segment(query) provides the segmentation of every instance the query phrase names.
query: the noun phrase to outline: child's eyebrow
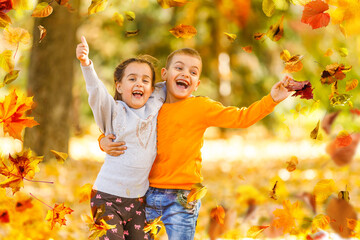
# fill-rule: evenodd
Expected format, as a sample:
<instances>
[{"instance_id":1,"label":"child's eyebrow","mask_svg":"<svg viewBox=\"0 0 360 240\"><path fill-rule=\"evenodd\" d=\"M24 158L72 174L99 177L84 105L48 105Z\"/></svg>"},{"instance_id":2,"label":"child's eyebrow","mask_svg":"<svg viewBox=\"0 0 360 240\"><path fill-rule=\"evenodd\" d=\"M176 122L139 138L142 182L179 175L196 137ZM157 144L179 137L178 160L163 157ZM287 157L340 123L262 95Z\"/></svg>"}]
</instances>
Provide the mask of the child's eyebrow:
<instances>
[{"instance_id":1,"label":"child's eyebrow","mask_svg":"<svg viewBox=\"0 0 360 240\"><path fill-rule=\"evenodd\" d=\"M179 63L184 65L185 64L181 61L178 61L173 64L175 64ZM190 66L193 67L199 70L199 67L195 66Z\"/></svg>"},{"instance_id":2,"label":"child's eyebrow","mask_svg":"<svg viewBox=\"0 0 360 240\"><path fill-rule=\"evenodd\" d=\"M131 76L135 76L139 75L135 73L131 73L127 75L127 77ZM142 76L144 76L148 78L149 78L151 77L145 74Z\"/></svg>"}]
</instances>

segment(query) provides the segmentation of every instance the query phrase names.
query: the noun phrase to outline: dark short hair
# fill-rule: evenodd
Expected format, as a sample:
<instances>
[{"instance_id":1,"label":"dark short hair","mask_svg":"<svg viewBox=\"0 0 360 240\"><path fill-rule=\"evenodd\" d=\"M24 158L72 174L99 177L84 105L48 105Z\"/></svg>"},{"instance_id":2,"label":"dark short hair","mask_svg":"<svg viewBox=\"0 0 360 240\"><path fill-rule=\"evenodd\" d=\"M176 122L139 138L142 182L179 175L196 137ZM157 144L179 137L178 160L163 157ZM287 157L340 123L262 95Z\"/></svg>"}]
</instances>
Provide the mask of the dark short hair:
<instances>
[{"instance_id":1,"label":"dark short hair","mask_svg":"<svg viewBox=\"0 0 360 240\"><path fill-rule=\"evenodd\" d=\"M181 54L188 55L194 57L198 59L202 62L201 56L200 55L195 49L189 48L183 48L176 50L169 54L166 61L166 68L167 70L170 66L172 60L175 55Z\"/></svg>"},{"instance_id":2,"label":"dark short hair","mask_svg":"<svg viewBox=\"0 0 360 240\"><path fill-rule=\"evenodd\" d=\"M114 84L116 85L116 83L121 82L122 79L126 68L129 64L134 63L142 63L147 64L150 68L152 73L151 80L151 84L153 88L155 84L155 68L153 63L151 62L156 59L148 55L144 55L136 58L130 58L126 60L121 63L115 68L114 75ZM122 100L121 94L116 90L116 86L115 87L115 92L114 99L117 100Z\"/></svg>"}]
</instances>

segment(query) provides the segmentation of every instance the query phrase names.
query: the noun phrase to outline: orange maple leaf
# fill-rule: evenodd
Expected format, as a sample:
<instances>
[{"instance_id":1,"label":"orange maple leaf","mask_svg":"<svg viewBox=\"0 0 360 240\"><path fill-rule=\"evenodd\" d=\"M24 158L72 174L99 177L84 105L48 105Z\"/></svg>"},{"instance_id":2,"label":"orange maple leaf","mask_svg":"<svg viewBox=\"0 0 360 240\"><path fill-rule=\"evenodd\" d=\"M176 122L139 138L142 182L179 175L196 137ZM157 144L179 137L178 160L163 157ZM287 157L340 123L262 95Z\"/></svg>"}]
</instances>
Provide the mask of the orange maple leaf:
<instances>
[{"instance_id":1,"label":"orange maple leaf","mask_svg":"<svg viewBox=\"0 0 360 240\"><path fill-rule=\"evenodd\" d=\"M0 121L3 125L3 129L4 133L9 133L9 135L17 139L22 140L21 131L26 127L32 127L40 124L31 117L25 117L25 113L32 108L33 104L33 97L27 97L23 96L19 97L14 89L8 96L6 96L3 102L0 102Z\"/></svg>"},{"instance_id":2,"label":"orange maple leaf","mask_svg":"<svg viewBox=\"0 0 360 240\"><path fill-rule=\"evenodd\" d=\"M302 17L301 22L308 24L314 29L322 27L326 27L329 24L330 20L330 16L328 13L324 13L324 11L328 10L329 8L328 4L320 0L314 0L316 1L312 1L305 5Z\"/></svg>"},{"instance_id":3,"label":"orange maple leaf","mask_svg":"<svg viewBox=\"0 0 360 240\"><path fill-rule=\"evenodd\" d=\"M272 224L277 228L283 227L283 232L284 234L290 232L295 229L296 225L296 217L299 216L299 211L300 213L299 206L299 202L295 202L293 205L289 200L285 200L284 202L283 200L283 205L284 209L277 209L272 213L274 214L276 218L274 220Z\"/></svg>"},{"instance_id":4,"label":"orange maple leaf","mask_svg":"<svg viewBox=\"0 0 360 240\"><path fill-rule=\"evenodd\" d=\"M217 220L215 221L222 225L224 224L225 212L224 208L223 207L218 205L218 206L214 207L216 208L211 209L210 217L213 219Z\"/></svg>"},{"instance_id":5,"label":"orange maple leaf","mask_svg":"<svg viewBox=\"0 0 360 240\"><path fill-rule=\"evenodd\" d=\"M197 30L193 27L194 26L181 24L169 30L176 38L182 38L189 39L193 37L197 34Z\"/></svg>"},{"instance_id":6,"label":"orange maple leaf","mask_svg":"<svg viewBox=\"0 0 360 240\"><path fill-rule=\"evenodd\" d=\"M23 179L28 180L32 179L37 171L39 172L38 164L43 160L43 156L34 156L31 150L27 149L19 153L13 158L9 153L8 165L5 164L5 159L3 158L0 159L0 174L1 174L7 177L7 179L0 183L0 187L8 187L12 188L13 194L17 192L23 185Z\"/></svg>"},{"instance_id":7,"label":"orange maple leaf","mask_svg":"<svg viewBox=\"0 0 360 240\"><path fill-rule=\"evenodd\" d=\"M46 218L46 220L50 222L51 226L51 229L54 229L53 228L56 223L58 223L61 225L59 226L66 225L66 221L65 216L66 214L70 214L74 211L71 208L67 207L65 207L64 203L60 204L61 205L55 204L55 205L53 209L48 211Z\"/></svg>"},{"instance_id":8,"label":"orange maple leaf","mask_svg":"<svg viewBox=\"0 0 360 240\"><path fill-rule=\"evenodd\" d=\"M333 63L333 64L328 65L326 66L326 70L323 71L321 77L321 83L324 84L331 84L337 81L337 80L341 80L345 78L346 76L346 74L344 72L351 70L352 66L346 67L342 64Z\"/></svg>"}]
</instances>

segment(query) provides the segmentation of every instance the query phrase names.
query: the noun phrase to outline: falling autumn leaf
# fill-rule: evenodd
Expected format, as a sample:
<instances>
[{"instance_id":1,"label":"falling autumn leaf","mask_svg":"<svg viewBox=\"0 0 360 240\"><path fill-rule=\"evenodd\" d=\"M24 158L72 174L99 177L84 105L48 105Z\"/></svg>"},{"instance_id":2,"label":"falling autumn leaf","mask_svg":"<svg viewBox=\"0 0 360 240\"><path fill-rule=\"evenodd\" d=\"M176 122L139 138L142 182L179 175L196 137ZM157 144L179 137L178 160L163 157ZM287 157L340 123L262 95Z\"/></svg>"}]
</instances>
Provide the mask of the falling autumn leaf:
<instances>
[{"instance_id":1,"label":"falling autumn leaf","mask_svg":"<svg viewBox=\"0 0 360 240\"><path fill-rule=\"evenodd\" d=\"M9 223L10 221L8 210L2 209L0 209L0 223Z\"/></svg>"},{"instance_id":2,"label":"falling autumn leaf","mask_svg":"<svg viewBox=\"0 0 360 240\"><path fill-rule=\"evenodd\" d=\"M17 139L21 140L22 138L21 134L22 130L26 127L33 127L39 124L31 117L25 117L25 113L32 108L33 102L33 97L27 97L23 96L19 97L14 89L8 96L6 96L3 102L0 102L0 123L2 123L4 133L8 133L11 136Z\"/></svg>"},{"instance_id":3,"label":"falling autumn leaf","mask_svg":"<svg viewBox=\"0 0 360 240\"><path fill-rule=\"evenodd\" d=\"M21 152L17 153L14 157L9 154L8 164L5 164L5 158L0 158L1 162L0 163L0 174L1 174L7 177L7 179L0 183L0 187L6 188L7 187L12 188L13 194L17 192L23 185L23 179L29 180L33 179L35 173L39 172L38 164L43 160L43 157L34 155L30 149L28 149Z\"/></svg>"},{"instance_id":4,"label":"falling autumn leaf","mask_svg":"<svg viewBox=\"0 0 360 240\"><path fill-rule=\"evenodd\" d=\"M15 207L15 211L20 212L24 212L25 210L33 207L32 200L32 198L26 197L25 196L23 197L22 198L17 200L16 203Z\"/></svg>"},{"instance_id":5,"label":"falling autumn leaf","mask_svg":"<svg viewBox=\"0 0 360 240\"><path fill-rule=\"evenodd\" d=\"M339 47L338 52L341 57L346 57L348 55L348 51L347 48L340 48Z\"/></svg>"},{"instance_id":6,"label":"falling autumn leaf","mask_svg":"<svg viewBox=\"0 0 360 240\"><path fill-rule=\"evenodd\" d=\"M93 189L93 185L91 184L85 184L80 188L79 195L79 203L81 203L89 200L94 196L96 195L96 190Z\"/></svg>"},{"instance_id":7,"label":"falling autumn leaf","mask_svg":"<svg viewBox=\"0 0 360 240\"><path fill-rule=\"evenodd\" d=\"M8 73L13 71L14 67L14 63L12 55L12 51L8 50L4 50L0 55L0 67L4 69Z\"/></svg>"},{"instance_id":8,"label":"falling autumn leaf","mask_svg":"<svg viewBox=\"0 0 360 240\"><path fill-rule=\"evenodd\" d=\"M134 21L135 19L135 13L131 11L127 11L126 10L125 15L128 21Z\"/></svg>"},{"instance_id":9,"label":"falling autumn leaf","mask_svg":"<svg viewBox=\"0 0 360 240\"><path fill-rule=\"evenodd\" d=\"M270 198L274 199L272 200L277 200L278 198L276 194L276 192L278 181L276 181L271 191L270 192L269 197L270 195Z\"/></svg>"},{"instance_id":10,"label":"falling autumn leaf","mask_svg":"<svg viewBox=\"0 0 360 240\"><path fill-rule=\"evenodd\" d=\"M242 47L242 51L243 50L248 53L252 53L253 48L251 47L253 46L244 46L246 47Z\"/></svg>"},{"instance_id":11,"label":"falling autumn leaf","mask_svg":"<svg viewBox=\"0 0 360 240\"><path fill-rule=\"evenodd\" d=\"M326 65L326 70L323 71L321 77L321 83L324 84L331 84L336 81L344 79L346 76L344 72L351 70L352 66L346 67L342 64L333 63L335 64Z\"/></svg>"},{"instance_id":12,"label":"falling autumn leaf","mask_svg":"<svg viewBox=\"0 0 360 240\"><path fill-rule=\"evenodd\" d=\"M285 49L280 54L280 58L284 61L285 65L283 72L288 73L296 72L300 71L303 67L303 65L301 61L302 60L304 56L300 55L296 55L292 56L289 52L289 51Z\"/></svg>"},{"instance_id":13,"label":"falling autumn leaf","mask_svg":"<svg viewBox=\"0 0 360 240\"><path fill-rule=\"evenodd\" d=\"M222 225L224 224L225 212L224 208L221 206L217 205L215 208L211 209L210 216L213 219L218 223Z\"/></svg>"},{"instance_id":14,"label":"falling autumn leaf","mask_svg":"<svg viewBox=\"0 0 360 240\"><path fill-rule=\"evenodd\" d=\"M320 142L323 138L321 133L319 133L319 130L320 120L319 120L316 126L312 131L310 134L310 137L315 140L320 140Z\"/></svg>"},{"instance_id":15,"label":"falling autumn leaf","mask_svg":"<svg viewBox=\"0 0 360 240\"><path fill-rule=\"evenodd\" d=\"M273 225L277 228L283 228L283 234L288 233L295 229L297 224L297 217L300 215L299 202L295 202L293 205L289 200L284 200L283 203L283 209L276 209L273 213L276 218L273 221Z\"/></svg>"},{"instance_id":16,"label":"falling autumn leaf","mask_svg":"<svg viewBox=\"0 0 360 240\"><path fill-rule=\"evenodd\" d=\"M224 32L225 35L230 42L234 42L236 40L237 36L236 34L232 34L230 33Z\"/></svg>"},{"instance_id":17,"label":"falling autumn leaf","mask_svg":"<svg viewBox=\"0 0 360 240\"><path fill-rule=\"evenodd\" d=\"M247 232L246 237L250 238L254 238L254 239L258 238L258 237L265 229L269 227L269 225L265 226L252 226Z\"/></svg>"},{"instance_id":18,"label":"falling autumn leaf","mask_svg":"<svg viewBox=\"0 0 360 240\"><path fill-rule=\"evenodd\" d=\"M108 1L109 0L92 0L91 4L88 9L88 15L94 14L101 11L104 11L107 5Z\"/></svg>"},{"instance_id":19,"label":"falling autumn leaf","mask_svg":"<svg viewBox=\"0 0 360 240\"><path fill-rule=\"evenodd\" d=\"M330 217L326 215L322 214L318 214L320 215L315 216L313 220L312 221L312 227L314 233L320 229L326 229L330 223Z\"/></svg>"},{"instance_id":20,"label":"falling autumn leaf","mask_svg":"<svg viewBox=\"0 0 360 240\"><path fill-rule=\"evenodd\" d=\"M136 30L132 31L126 31L125 36L128 37L132 37L138 35L138 34L140 30Z\"/></svg>"},{"instance_id":21,"label":"falling autumn leaf","mask_svg":"<svg viewBox=\"0 0 360 240\"><path fill-rule=\"evenodd\" d=\"M144 227L144 231L145 233L149 233L152 237L157 235L159 231L159 227L160 229L163 225L161 218L163 216L160 216L151 221Z\"/></svg>"},{"instance_id":22,"label":"falling autumn leaf","mask_svg":"<svg viewBox=\"0 0 360 240\"><path fill-rule=\"evenodd\" d=\"M165 8L176 7L181 7L185 5L190 1L188 0L157 0L158 3L162 8L167 9Z\"/></svg>"},{"instance_id":23,"label":"falling autumn leaf","mask_svg":"<svg viewBox=\"0 0 360 240\"><path fill-rule=\"evenodd\" d=\"M2 83L0 83L0 88L12 82L17 79L17 78L19 74L20 70L14 70L6 74Z\"/></svg>"},{"instance_id":24,"label":"falling autumn leaf","mask_svg":"<svg viewBox=\"0 0 360 240\"><path fill-rule=\"evenodd\" d=\"M39 28L40 34L39 43L44 39L47 34L47 30L41 25L38 25L38 30Z\"/></svg>"},{"instance_id":25,"label":"falling autumn leaf","mask_svg":"<svg viewBox=\"0 0 360 240\"><path fill-rule=\"evenodd\" d=\"M285 162L287 163L287 167L286 167L289 172L291 172L295 170L296 170L296 169L298 162L298 158L296 156L292 156L289 161Z\"/></svg>"},{"instance_id":26,"label":"falling autumn leaf","mask_svg":"<svg viewBox=\"0 0 360 240\"><path fill-rule=\"evenodd\" d=\"M316 197L317 202L322 202L328 198L332 193L336 192L336 188L334 180L330 179L325 179L321 180L316 184L314 188L313 193Z\"/></svg>"},{"instance_id":27,"label":"falling autumn leaf","mask_svg":"<svg viewBox=\"0 0 360 240\"><path fill-rule=\"evenodd\" d=\"M339 133L336 138L335 142L338 147L345 147L351 144L352 140L352 138L350 134L345 130L344 130L340 132Z\"/></svg>"},{"instance_id":28,"label":"falling autumn leaf","mask_svg":"<svg viewBox=\"0 0 360 240\"><path fill-rule=\"evenodd\" d=\"M348 202L350 201L350 198L349 191L347 191L347 187L346 185L345 191L340 191L338 194L338 198L341 199L342 199Z\"/></svg>"},{"instance_id":29,"label":"falling autumn leaf","mask_svg":"<svg viewBox=\"0 0 360 240\"><path fill-rule=\"evenodd\" d=\"M303 12L302 19L301 17L301 22L308 24L314 29L322 27L326 27L329 24L330 20L330 16L328 13L324 13L325 11L329 9L329 5L321 0L314 0L305 5Z\"/></svg>"},{"instance_id":30,"label":"falling autumn leaf","mask_svg":"<svg viewBox=\"0 0 360 240\"><path fill-rule=\"evenodd\" d=\"M51 210L49 210L46 216L45 220L50 222L51 228L52 230L56 223L58 223L60 226L65 225L66 225L66 222L65 215L70 214L74 211L71 208L67 207L65 207L64 203L60 204L55 204L54 208Z\"/></svg>"},{"instance_id":31,"label":"falling autumn leaf","mask_svg":"<svg viewBox=\"0 0 360 240\"><path fill-rule=\"evenodd\" d=\"M17 27L17 28L8 27L4 29L4 40L8 43L14 47L16 47L16 49L15 56L20 43L26 45L30 43L30 39L31 37L28 31L22 28Z\"/></svg>"},{"instance_id":32,"label":"falling autumn leaf","mask_svg":"<svg viewBox=\"0 0 360 240\"><path fill-rule=\"evenodd\" d=\"M67 158L68 158L68 154L67 153L59 152L54 150L50 150L51 152L51 154L52 152L59 163L64 163Z\"/></svg>"},{"instance_id":33,"label":"falling autumn leaf","mask_svg":"<svg viewBox=\"0 0 360 240\"><path fill-rule=\"evenodd\" d=\"M360 17L358 13L358 11L360 8L360 3L359 1L349 0L340 0L342 1L334 0L327 0L327 2L331 5L337 7L330 12L331 18L333 24L339 24L340 29L344 36L350 35L359 34L359 23Z\"/></svg>"},{"instance_id":34,"label":"falling autumn leaf","mask_svg":"<svg viewBox=\"0 0 360 240\"><path fill-rule=\"evenodd\" d=\"M124 16L121 14L117 12L115 12L112 18L112 20L116 22L120 27L122 27L124 22Z\"/></svg>"},{"instance_id":35,"label":"falling autumn leaf","mask_svg":"<svg viewBox=\"0 0 360 240\"><path fill-rule=\"evenodd\" d=\"M324 56L328 57L332 55L333 53L334 52L330 49L328 49L324 54Z\"/></svg>"},{"instance_id":36,"label":"falling autumn leaf","mask_svg":"<svg viewBox=\"0 0 360 240\"><path fill-rule=\"evenodd\" d=\"M105 207L106 206L103 205L99 206L93 206L91 209L91 217L90 217L86 215L82 215L82 217L83 221L87 224L91 233L91 234L88 239L92 239L91 240L95 239L99 237L99 238L106 234L107 230L112 229L116 227L116 225L110 225L106 223L110 218L110 216L103 216L105 212Z\"/></svg>"},{"instance_id":37,"label":"falling autumn leaf","mask_svg":"<svg viewBox=\"0 0 360 240\"><path fill-rule=\"evenodd\" d=\"M207 191L207 188L200 183L198 183L193 185L192 184L191 190L188 196L187 197L187 203L189 203L198 200L202 198L206 195Z\"/></svg>"},{"instance_id":38,"label":"falling autumn leaf","mask_svg":"<svg viewBox=\"0 0 360 240\"><path fill-rule=\"evenodd\" d=\"M8 25L12 23L11 18L6 14L2 12L0 12L0 28L6 28Z\"/></svg>"},{"instance_id":39,"label":"falling autumn leaf","mask_svg":"<svg viewBox=\"0 0 360 240\"><path fill-rule=\"evenodd\" d=\"M254 35L254 39L257 40L261 40L266 34L267 33L255 33Z\"/></svg>"},{"instance_id":40,"label":"falling autumn leaf","mask_svg":"<svg viewBox=\"0 0 360 240\"><path fill-rule=\"evenodd\" d=\"M344 106L345 104L349 104L349 102L351 106L350 97L351 99L351 95L347 94L338 94L330 98L330 104L334 106Z\"/></svg>"},{"instance_id":41,"label":"falling autumn leaf","mask_svg":"<svg viewBox=\"0 0 360 240\"><path fill-rule=\"evenodd\" d=\"M276 41L280 40L283 36L283 22L284 16L282 16L278 22L270 26L270 27L266 34L272 41Z\"/></svg>"},{"instance_id":42,"label":"falling autumn leaf","mask_svg":"<svg viewBox=\"0 0 360 240\"><path fill-rule=\"evenodd\" d=\"M275 10L275 4L273 0L263 0L262 3L262 9L265 14L267 17L271 17L274 14Z\"/></svg>"},{"instance_id":43,"label":"falling autumn leaf","mask_svg":"<svg viewBox=\"0 0 360 240\"><path fill-rule=\"evenodd\" d=\"M354 80L348 80L346 83L346 91L350 91L357 87L358 83L358 80L356 79L352 79Z\"/></svg>"},{"instance_id":44,"label":"falling autumn leaf","mask_svg":"<svg viewBox=\"0 0 360 240\"><path fill-rule=\"evenodd\" d=\"M194 26L181 24L169 30L171 34L172 34L177 38L181 38L190 39L196 35L197 34L197 30L193 27Z\"/></svg>"},{"instance_id":45,"label":"falling autumn leaf","mask_svg":"<svg viewBox=\"0 0 360 240\"><path fill-rule=\"evenodd\" d=\"M38 3L33 12L31 16L34 17L42 18L47 17L53 12L53 7L48 4L50 3L44 2L40 2L42 3Z\"/></svg>"}]
</instances>

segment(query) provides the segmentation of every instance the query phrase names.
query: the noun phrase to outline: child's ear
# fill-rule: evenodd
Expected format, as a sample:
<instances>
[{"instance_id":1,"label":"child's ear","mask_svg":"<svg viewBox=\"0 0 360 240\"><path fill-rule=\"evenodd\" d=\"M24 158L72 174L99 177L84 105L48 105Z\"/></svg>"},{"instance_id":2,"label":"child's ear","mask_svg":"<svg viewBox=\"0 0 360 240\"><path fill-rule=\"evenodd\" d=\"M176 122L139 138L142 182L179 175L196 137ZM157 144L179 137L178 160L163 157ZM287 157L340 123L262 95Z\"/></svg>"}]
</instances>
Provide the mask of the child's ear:
<instances>
[{"instance_id":1,"label":"child's ear","mask_svg":"<svg viewBox=\"0 0 360 240\"><path fill-rule=\"evenodd\" d=\"M116 85L116 89L119 94L122 94L121 83L122 82L117 82Z\"/></svg>"},{"instance_id":2,"label":"child's ear","mask_svg":"<svg viewBox=\"0 0 360 240\"><path fill-rule=\"evenodd\" d=\"M167 77L167 69L166 68L162 68L161 71L161 77L163 81L166 81L167 79L166 75Z\"/></svg>"},{"instance_id":3,"label":"child's ear","mask_svg":"<svg viewBox=\"0 0 360 240\"><path fill-rule=\"evenodd\" d=\"M198 80L198 82L195 88L195 92L197 90L199 85L200 85L200 80Z\"/></svg>"}]
</instances>

